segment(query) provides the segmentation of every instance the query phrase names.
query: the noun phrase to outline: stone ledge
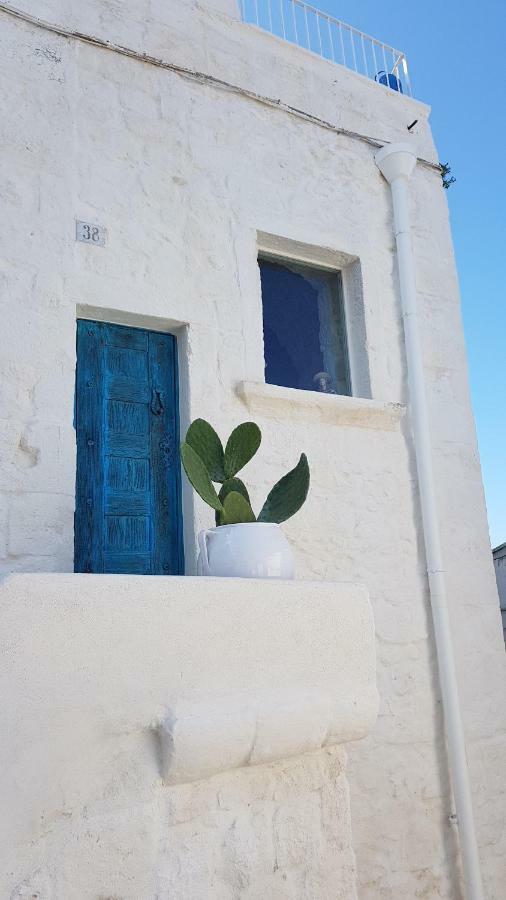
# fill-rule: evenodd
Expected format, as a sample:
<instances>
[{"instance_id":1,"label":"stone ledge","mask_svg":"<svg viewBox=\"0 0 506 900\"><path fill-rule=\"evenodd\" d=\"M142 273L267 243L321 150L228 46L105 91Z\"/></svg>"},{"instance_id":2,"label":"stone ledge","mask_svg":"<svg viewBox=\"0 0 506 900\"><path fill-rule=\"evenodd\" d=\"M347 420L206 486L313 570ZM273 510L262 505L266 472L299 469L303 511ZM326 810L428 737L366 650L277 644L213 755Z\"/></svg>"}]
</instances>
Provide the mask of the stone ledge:
<instances>
[{"instance_id":1,"label":"stone ledge","mask_svg":"<svg viewBox=\"0 0 506 900\"><path fill-rule=\"evenodd\" d=\"M51 574L26 574L7 577L1 588L4 646L1 664L5 703L5 749L18 770L21 759L31 757L29 779L5 761L0 771L18 785L17 804L34 814L31 781L35 778L43 795L67 791L64 782L55 787L49 773L56 753L69 782L68 792L86 794L81 754L76 754L76 734L99 783L103 776L100 764L104 741L123 734L152 734L158 746L153 774L175 785L243 766L269 762L364 737L376 719L377 703L373 620L366 590L357 584L210 578Z\"/></svg>"},{"instance_id":2,"label":"stone ledge","mask_svg":"<svg viewBox=\"0 0 506 900\"><path fill-rule=\"evenodd\" d=\"M284 415L292 421L297 420L327 424L386 431L394 431L398 429L401 418L406 408L401 404L287 388L260 382L242 381L236 384L236 393L251 412L270 417L277 418Z\"/></svg>"}]
</instances>

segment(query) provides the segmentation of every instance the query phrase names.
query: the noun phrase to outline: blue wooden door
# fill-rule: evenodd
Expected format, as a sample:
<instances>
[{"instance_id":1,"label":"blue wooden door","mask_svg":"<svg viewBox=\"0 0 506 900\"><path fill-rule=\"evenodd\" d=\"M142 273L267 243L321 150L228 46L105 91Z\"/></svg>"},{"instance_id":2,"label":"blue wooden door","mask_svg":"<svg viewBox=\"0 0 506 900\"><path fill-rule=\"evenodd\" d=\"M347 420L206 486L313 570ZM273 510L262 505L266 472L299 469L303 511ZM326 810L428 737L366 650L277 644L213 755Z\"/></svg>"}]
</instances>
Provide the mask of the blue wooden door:
<instances>
[{"instance_id":1,"label":"blue wooden door","mask_svg":"<svg viewBox=\"0 0 506 900\"><path fill-rule=\"evenodd\" d=\"M156 574L179 574L183 572L182 522L180 490L177 359L176 339L172 335L79 319L77 326L76 411L77 459L74 568L76 572Z\"/></svg>"}]
</instances>

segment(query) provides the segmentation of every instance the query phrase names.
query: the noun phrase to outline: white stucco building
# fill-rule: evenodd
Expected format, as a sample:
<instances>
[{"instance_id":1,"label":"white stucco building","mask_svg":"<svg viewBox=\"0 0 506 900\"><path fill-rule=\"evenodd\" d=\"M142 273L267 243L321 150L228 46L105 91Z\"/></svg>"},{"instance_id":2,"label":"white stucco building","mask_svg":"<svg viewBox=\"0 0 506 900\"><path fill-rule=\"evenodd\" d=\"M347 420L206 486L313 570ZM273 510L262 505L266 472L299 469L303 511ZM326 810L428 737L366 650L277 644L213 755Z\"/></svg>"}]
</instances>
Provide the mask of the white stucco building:
<instances>
[{"instance_id":1,"label":"white stucco building","mask_svg":"<svg viewBox=\"0 0 506 900\"><path fill-rule=\"evenodd\" d=\"M17 0L15 12L0 3L0 64L3 89L1 435L2 695L5 721L0 769L3 785L0 896L20 900L299 898L380 900L463 897L462 859L468 897L503 900L506 881L506 664L467 374L457 281L447 209L425 104L242 21L235 0ZM306 451L311 466L312 488L303 510L283 527L297 554L297 579L293 583L195 579L197 530L212 525L212 512L179 480L178 435L199 415L211 421L224 438L240 422L251 418L261 426L264 443L246 473L256 508L272 484ZM453 669L442 640L437 661L427 569L437 627L452 639L464 741L459 743L459 716L443 717L442 694L455 700ZM466 759L474 814L474 835L455 822L450 770L468 823ZM159 489L140 495L147 471L170 473ZM123 488L128 480L140 491L135 511ZM143 441L149 439L155 465L144 465ZM378 151L400 143L395 163Z\"/></svg>"},{"instance_id":2,"label":"white stucco building","mask_svg":"<svg viewBox=\"0 0 506 900\"><path fill-rule=\"evenodd\" d=\"M500 604L503 631L506 640L506 544L502 543L493 549L493 558Z\"/></svg>"}]
</instances>

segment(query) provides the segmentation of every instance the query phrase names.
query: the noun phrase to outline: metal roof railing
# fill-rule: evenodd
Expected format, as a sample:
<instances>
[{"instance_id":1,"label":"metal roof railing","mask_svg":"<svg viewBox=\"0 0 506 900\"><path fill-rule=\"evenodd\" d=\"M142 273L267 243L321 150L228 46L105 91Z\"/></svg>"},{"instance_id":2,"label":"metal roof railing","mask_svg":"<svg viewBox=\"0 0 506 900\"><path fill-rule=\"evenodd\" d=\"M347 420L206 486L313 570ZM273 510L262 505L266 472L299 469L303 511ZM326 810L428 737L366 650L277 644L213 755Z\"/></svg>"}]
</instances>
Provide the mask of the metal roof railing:
<instances>
[{"instance_id":1,"label":"metal roof railing","mask_svg":"<svg viewBox=\"0 0 506 900\"><path fill-rule=\"evenodd\" d=\"M381 86L413 96L405 54L361 31L300 0L240 0L242 19L246 24L254 25L335 63L340 64L376 82Z\"/></svg>"}]
</instances>

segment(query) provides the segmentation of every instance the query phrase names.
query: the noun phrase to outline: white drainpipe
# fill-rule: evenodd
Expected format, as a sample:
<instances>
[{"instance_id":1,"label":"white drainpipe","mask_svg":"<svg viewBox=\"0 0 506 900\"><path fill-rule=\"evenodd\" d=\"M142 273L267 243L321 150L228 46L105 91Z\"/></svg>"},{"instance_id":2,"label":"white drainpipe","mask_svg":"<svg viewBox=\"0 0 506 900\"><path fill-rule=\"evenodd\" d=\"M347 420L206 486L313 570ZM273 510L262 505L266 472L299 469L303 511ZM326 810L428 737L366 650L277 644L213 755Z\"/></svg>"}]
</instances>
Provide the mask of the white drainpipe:
<instances>
[{"instance_id":1,"label":"white drainpipe","mask_svg":"<svg viewBox=\"0 0 506 900\"><path fill-rule=\"evenodd\" d=\"M411 237L408 182L416 164L416 156L409 145L400 143L385 146L375 155L375 161L391 188L393 202L394 220L407 365L410 409L413 430L432 613L445 722L448 752L459 833L464 878L468 900L483 900L483 890L474 821L462 719L460 707L450 623L447 606L445 576L443 567L433 470L429 415L418 321L414 260Z\"/></svg>"}]
</instances>

